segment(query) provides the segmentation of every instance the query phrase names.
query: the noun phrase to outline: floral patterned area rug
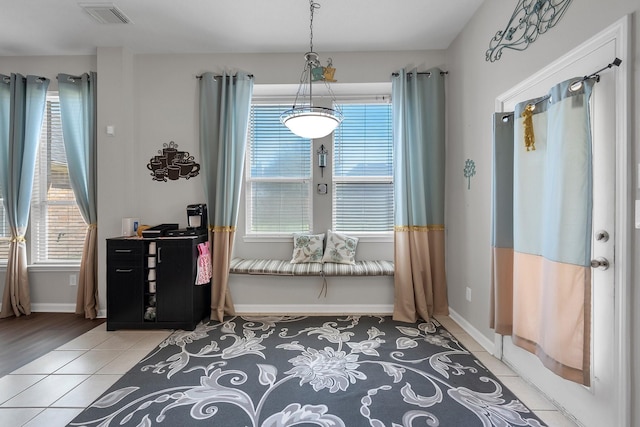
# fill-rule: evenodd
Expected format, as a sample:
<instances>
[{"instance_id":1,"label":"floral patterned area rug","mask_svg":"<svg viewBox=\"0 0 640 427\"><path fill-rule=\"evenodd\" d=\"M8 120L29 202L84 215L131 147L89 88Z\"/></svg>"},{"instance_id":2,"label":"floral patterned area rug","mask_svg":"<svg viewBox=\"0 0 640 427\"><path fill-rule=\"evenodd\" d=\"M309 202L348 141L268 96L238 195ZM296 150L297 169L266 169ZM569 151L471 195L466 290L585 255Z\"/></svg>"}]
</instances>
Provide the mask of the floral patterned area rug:
<instances>
[{"instance_id":1,"label":"floral patterned area rug","mask_svg":"<svg viewBox=\"0 0 640 427\"><path fill-rule=\"evenodd\" d=\"M171 426L276 427L299 426L344 427L475 426L544 426L542 422L444 328L434 319L410 324L393 321L390 317L363 316L325 317L288 316L284 317L234 317L222 322L201 323L194 331L176 331L77 417L68 426Z\"/></svg>"}]
</instances>

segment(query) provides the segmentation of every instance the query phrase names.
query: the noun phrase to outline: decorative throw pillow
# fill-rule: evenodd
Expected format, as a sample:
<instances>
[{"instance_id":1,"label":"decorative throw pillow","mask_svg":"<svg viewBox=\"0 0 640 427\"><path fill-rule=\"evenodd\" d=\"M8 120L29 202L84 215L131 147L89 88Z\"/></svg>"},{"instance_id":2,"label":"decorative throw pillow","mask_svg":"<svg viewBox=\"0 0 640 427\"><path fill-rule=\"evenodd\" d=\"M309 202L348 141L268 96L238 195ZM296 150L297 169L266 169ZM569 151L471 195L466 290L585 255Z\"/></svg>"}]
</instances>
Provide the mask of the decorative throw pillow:
<instances>
[{"instance_id":1,"label":"decorative throw pillow","mask_svg":"<svg viewBox=\"0 0 640 427\"><path fill-rule=\"evenodd\" d=\"M322 261L324 263L328 262L355 265L355 256L358 240L358 238L339 233L335 233L328 229L327 243Z\"/></svg>"},{"instance_id":2,"label":"decorative throw pillow","mask_svg":"<svg viewBox=\"0 0 640 427\"><path fill-rule=\"evenodd\" d=\"M315 235L309 234L295 233L293 237L293 253L291 263L322 263L323 249L324 233Z\"/></svg>"}]
</instances>

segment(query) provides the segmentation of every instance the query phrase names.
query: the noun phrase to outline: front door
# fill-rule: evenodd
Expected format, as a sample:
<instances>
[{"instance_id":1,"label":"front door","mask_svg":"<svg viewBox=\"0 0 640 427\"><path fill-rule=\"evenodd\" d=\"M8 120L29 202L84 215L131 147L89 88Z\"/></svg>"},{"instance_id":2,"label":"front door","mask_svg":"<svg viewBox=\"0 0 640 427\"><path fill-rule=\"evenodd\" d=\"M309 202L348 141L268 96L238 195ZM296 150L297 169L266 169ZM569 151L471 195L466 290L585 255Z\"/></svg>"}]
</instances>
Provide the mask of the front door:
<instances>
[{"instance_id":1,"label":"front door","mask_svg":"<svg viewBox=\"0 0 640 427\"><path fill-rule=\"evenodd\" d=\"M618 358L620 329L616 311L615 243L616 217L616 146L621 136L617 134L616 101L616 70L608 69L600 74L600 81L595 84L591 100L591 112L593 139L593 209L592 276L591 349L592 371L591 386L587 387L562 379L544 368L535 356L513 345L510 337L503 337L502 359L511 366L584 426L619 426L622 419L620 412L620 378L629 375L617 362ZM613 37L601 42L580 47L570 54L574 60L565 62L562 66L546 68L547 72L536 75L529 82L498 99L503 111L512 111L516 103L545 94L552 85L569 78L588 75L620 57L620 40Z\"/></svg>"}]
</instances>

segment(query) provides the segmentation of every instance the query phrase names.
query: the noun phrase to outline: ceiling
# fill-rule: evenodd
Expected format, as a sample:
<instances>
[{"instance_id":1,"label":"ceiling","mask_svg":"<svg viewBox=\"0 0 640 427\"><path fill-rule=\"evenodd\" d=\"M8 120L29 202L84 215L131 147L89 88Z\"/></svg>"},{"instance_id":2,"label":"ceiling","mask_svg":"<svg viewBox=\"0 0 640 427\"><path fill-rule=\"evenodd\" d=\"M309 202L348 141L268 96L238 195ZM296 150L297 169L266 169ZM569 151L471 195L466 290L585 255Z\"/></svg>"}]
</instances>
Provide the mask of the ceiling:
<instances>
[{"instance_id":1,"label":"ceiling","mask_svg":"<svg viewBox=\"0 0 640 427\"><path fill-rule=\"evenodd\" d=\"M133 22L128 24L98 24L79 4L95 3L102 6L106 3L87 0L20 0L16 1L3 1L0 17L0 56L67 55L96 54L96 47L125 47L137 54L150 53L271 53L304 52L309 50L309 24L310 6L308 0L113 0L113 4ZM314 50L320 52L380 51L446 49L484 0L314 0L322 5L314 14Z\"/></svg>"}]
</instances>

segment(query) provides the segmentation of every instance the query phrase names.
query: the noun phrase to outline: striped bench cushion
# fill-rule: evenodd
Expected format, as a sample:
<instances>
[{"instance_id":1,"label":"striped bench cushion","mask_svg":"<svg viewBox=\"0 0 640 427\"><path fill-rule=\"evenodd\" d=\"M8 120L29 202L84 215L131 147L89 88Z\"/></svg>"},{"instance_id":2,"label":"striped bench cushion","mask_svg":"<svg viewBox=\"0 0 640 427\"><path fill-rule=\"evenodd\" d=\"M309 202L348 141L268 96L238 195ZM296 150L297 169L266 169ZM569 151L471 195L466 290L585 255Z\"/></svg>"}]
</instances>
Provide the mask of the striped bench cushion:
<instances>
[{"instance_id":1,"label":"striped bench cushion","mask_svg":"<svg viewBox=\"0 0 640 427\"><path fill-rule=\"evenodd\" d=\"M230 273L241 274L272 275L282 275L301 276L305 275L312 276L320 276L322 273L322 263L309 263L293 264L288 260L251 259L233 258L230 264Z\"/></svg>"},{"instance_id":2,"label":"striped bench cushion","mask_svg":"<svg viewBox=\"0 0 640 427\"><path fill-rule=\"evenodd\" d=\"M377 260L375 261L356 261L355 265L332 263L327 263L323 264L323 271L325 276L394 276L394 263L391 261Z\"/></svg>"},{"instance_id":3,"label":"striped bench cushion","mask_svg":"<svg viewBox=\"0 0 640 427\"><path fill-rule=\"evenodd\" d=\"M356 261L355 265L331 263L307 263L293 264L288 260L253 259L233 258L230 264L230 273L237 274L272 275L307 276L351 276L394 276L394 263L391 261Z\"/></svg>"}]
</instances>

